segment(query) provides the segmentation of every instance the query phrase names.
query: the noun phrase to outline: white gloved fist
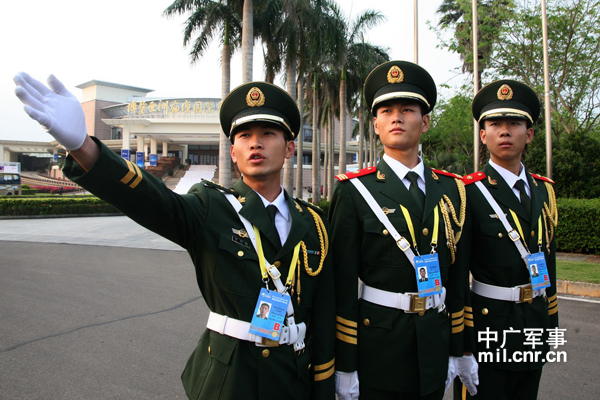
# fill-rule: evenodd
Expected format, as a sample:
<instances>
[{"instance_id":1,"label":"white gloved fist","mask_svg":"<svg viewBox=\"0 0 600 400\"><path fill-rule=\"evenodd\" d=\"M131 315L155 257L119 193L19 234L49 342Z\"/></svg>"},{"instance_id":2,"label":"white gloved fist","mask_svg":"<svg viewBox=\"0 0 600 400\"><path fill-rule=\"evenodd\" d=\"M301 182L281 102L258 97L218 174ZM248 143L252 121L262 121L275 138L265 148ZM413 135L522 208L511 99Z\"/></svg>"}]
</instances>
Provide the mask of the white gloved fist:
<instances>
[{"instance_id":1,"label":"white gloved fist","mask_svg":"<svg viewBox=\"0 0 600 400\"><path fill-rule=\"evenodd\" d=\"M359 400L359 383L357 371L349 372L335 371L335 375L336 393L338 397L338 400Z\"/></svg>"},{"instance_id":2,"label":"white gloved fist","mask_svg":"<svg viewBox=\"0 0 600 400\"><path fill-rule=\"evenodd\" d=\"M465 356L467 355L457 358L457 365L458 375L460 379L463 384L467 389L472 396L477 395L477 387L475 387L479 384L478 371L478 363L473 355Z\"/></svg>"},{"instance_id":3,"label":"white gloved fist","mask_svg":"<svg viewBox=\"0 0 600 400\"><path fill-rule=\"evenodd\" d=\"M445 390L446 392L456 377L458 373L458 357L449 356L448 368L447 377L445 384Z\"/></svg>"},{"instance_id":4,"label":"white gloved fist","mask_svg":"<svg viewBox=\"0 0 600 400\"><path fill-rule=\"evenodd\" d=\"M48 87L24 72L20 72L13 78L16 85L15 93L24 105L25 112L44 127L60 144L68 150L77 150L83 145L87 135L84 112L77 98L67 90L63 84L53 75L48 76Z\"/></svg>"}]
</instances>

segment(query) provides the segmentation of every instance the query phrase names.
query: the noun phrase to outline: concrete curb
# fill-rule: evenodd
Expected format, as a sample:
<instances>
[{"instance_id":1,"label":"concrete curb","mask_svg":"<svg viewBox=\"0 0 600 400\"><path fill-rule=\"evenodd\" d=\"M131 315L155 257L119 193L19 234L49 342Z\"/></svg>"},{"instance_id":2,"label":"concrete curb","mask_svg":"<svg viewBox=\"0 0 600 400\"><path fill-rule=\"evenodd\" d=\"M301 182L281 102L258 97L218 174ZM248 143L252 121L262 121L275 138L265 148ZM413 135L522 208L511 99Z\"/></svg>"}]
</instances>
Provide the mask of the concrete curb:
<instances>
[{"instance_id":1,"label":"concrete curb","mask_svg":"<svg viewBox=\"0 0 600 400\"><path fill-rule=\"evenodd\" d=\"M579 296L594 297L600 297L600 284L589 283L585 282L578 282L563 280L557 280L557 293L562 294Z\"/></svg>"}]
</instances>

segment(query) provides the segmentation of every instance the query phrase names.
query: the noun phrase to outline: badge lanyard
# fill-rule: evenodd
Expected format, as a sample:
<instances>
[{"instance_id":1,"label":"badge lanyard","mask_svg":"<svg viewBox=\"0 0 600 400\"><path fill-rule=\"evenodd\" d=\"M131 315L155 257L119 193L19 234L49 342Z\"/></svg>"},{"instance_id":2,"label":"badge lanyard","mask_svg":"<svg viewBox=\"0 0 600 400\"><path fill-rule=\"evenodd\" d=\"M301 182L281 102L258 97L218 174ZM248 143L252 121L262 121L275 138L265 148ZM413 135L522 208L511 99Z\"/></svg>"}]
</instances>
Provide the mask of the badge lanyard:
<instances>
[{"instance_id":1,"label":"badge lanyard","mask_svg":"<svg viewBox=\"0 0 600 400\"><path fill-rule=\"evenodd\" d=\"M431 246L431 250L430 254L435 254L437 246L438 238L438 230L439 220L438 205L434 209L434 223L432 235ZM408 228L412 238L413 242L413 246L419 257L420 255L417 248L416 236L414 231L414 227L408 210L404 206L400 204L402 211L407 222Z\"/></svg>"},{"instance_id":2,"label":"badge lanyard","mask_svg":"<svg viewBox=\"0 0 600 400\"><path fill-rule=\"evenodd\" d=\"M521 238L525 237L519 220L515 212L511 209L509 209L509 210L514 221L520 234ZM541 252L542 246L542 222L541 215L538 220L538 242L539 252ZM523 239L523 243L529 252L528 246L527 248L527 244Z\"/></svg>"},{"instance_id":3,"label":"badge lanyard","mask_svg":"<svg viewBox=\"0 0 600 400\"><path fill-rule=\"evenodd\" d=\"M256 245L256 249L258 256L262 279L265 284L268 282L269 274L266 267L267 263L272 266L265 258L262 246L262 242L260 238L260 234L258 228L255 226L253 226L253 231L255 235ZM293 255L285 285L285 292L292 284L292 282L298 260L299 255L300 243L298 243L294 249Z\"/></svg>"}]
</instances>

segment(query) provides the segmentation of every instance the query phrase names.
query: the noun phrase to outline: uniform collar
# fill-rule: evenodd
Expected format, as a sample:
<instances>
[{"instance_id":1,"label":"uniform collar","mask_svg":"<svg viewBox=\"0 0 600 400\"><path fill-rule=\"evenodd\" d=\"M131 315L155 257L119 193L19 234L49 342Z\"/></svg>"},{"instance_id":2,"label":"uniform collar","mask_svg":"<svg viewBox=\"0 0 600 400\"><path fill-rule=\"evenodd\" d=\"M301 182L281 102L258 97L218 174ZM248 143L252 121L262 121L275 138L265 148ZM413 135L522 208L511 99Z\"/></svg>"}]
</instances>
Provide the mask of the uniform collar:
<instances>
[{"instance_id":1,"label":"uniform collar","mask_svg":"<svg viewBox=\"0 0 600 400\"><path fill-rule=\"evenodd\" d=\"M405 178L408 172L412 171L418 174L423 183L425 182L424 169L424 165L423 160L419 156L419 162L412 170L399 161L391 157L384 153L383 158L388 165L397 176L402 180Z\"/></svg>"},{"instance_id":2,"label":"uniform collar","mask_svg":"<svg viewBox=\"0 0 600 400\"><path fill-rule=\"evenodd\" d=\"M285 196L284 191L282 186L281 191L277 198L272 202L270 202L265 198L257 192L256 192L266 208L269 205L274 205L285 220L289 222L290 218L290 214L288 205Z\"/></svg>"},{"instance_id":3,"label":"uniform collar","mask_svg":"<svg viewBox=\"0 0 600 400\"><path fill-rule=\"evenodd\" d=\"M490 159L488 164L493 167L504 180L510 188L513 188L515 183L519 180L524 180L526 189L528 195L531 195L531 191L525 170L525 166L521 163L520 173L518 176L506 169L495 163Z\"/></svg>"}]
</instances>

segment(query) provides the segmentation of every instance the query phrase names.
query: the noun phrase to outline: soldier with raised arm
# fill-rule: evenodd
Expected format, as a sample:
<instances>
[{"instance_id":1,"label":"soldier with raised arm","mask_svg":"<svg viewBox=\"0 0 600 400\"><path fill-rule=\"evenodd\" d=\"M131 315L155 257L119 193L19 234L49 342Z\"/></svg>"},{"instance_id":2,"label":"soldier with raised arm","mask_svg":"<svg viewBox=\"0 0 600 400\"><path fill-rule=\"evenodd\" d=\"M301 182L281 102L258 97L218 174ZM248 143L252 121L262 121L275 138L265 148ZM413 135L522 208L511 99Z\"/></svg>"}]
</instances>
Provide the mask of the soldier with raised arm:
<instances>
[{"instance_id":1,"label":"soldier with raised arm","mask_svg":"<svg viewBox=\"0 0 600 400\"><path fill-rule=\"evenodd\" d=\"M64 169L66 176L118 208L136 222L185 248L194 263L199 288L210 310L207 326L183 371L182 380L187 396L191 399L221 400L334 399L334 302L333 271L328 251L328 228L323 213L317 208L287 194L280 184L280 175L284 160L293 156L296 135L300 128L300 115L294 100L282 89L264 82L251 82L234 89L223 101L220 111L221 127L231 141L231 155L243 176L231 189L206 181L197 184L184 196L170 190L158 179L108 149L101 141L87 135L83 112L77 99L53 76L48 79L49 88L23 72L15 76L16 94L25 105L25 111L47 129L69 152ZM259 319L262 303L269 303L269 314Z\"/></svg>"}]
</instances>

